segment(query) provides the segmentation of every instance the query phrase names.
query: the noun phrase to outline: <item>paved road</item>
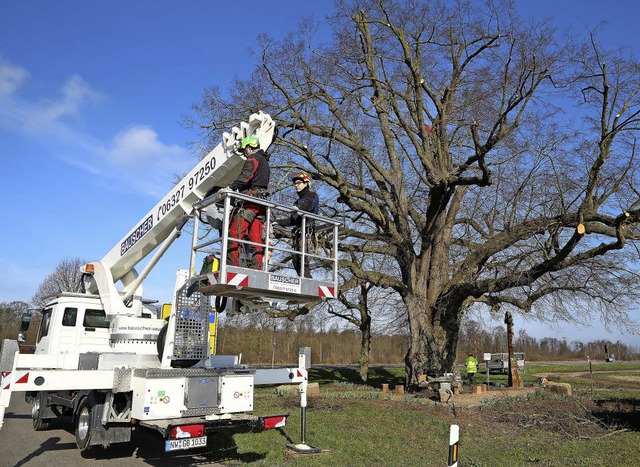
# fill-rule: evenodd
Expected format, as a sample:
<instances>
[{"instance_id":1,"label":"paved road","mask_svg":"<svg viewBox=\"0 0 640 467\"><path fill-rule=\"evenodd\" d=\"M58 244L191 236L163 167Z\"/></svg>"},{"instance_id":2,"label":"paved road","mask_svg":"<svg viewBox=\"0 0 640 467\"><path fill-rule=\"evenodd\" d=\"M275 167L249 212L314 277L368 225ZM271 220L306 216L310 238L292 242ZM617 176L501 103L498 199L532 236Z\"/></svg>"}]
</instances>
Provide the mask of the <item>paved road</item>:
<instances>
[{"instance_id":1,"label":"paved road","mask_svg":"<svg viewBox=\"0 0 640 467\"><path fill-rule=\"evenodd\" d=\"M42 431L33 431L30 405L25 402L22 393L13 393L10 405L5 414L4 426L0 432L0 467L21 466L62 466L66 467L91 465L92 466L113 466L119 463L121 466L146 465L158 466L221 465L210 461L203 451L187 451L164 453L164 441L158 434L144 430L134 433L130 443L115 444L106 449L97 447L82 454L76 447L74 431L70 421L63 423L59 421L52 423L49 429Z\"/></svg>"}]
</instances>

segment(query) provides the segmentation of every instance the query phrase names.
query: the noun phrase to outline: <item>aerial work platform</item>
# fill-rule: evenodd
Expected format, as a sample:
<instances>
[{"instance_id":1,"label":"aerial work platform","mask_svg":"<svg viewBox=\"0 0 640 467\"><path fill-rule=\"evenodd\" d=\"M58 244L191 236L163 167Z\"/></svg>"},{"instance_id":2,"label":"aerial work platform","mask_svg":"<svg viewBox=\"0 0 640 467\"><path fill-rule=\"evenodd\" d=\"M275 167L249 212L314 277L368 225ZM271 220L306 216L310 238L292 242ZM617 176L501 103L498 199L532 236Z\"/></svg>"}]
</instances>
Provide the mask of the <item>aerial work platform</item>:
<instances>
[{"instance_id":1,"label":"aerial work platform","mask_svg":"<svg viewBox=\"0 0 640 467\"><path fill-rule=\"evenodd\" d=\"M337 274L338 228L341 222L262 199L235 192L225 191L209 197L194 205L194 226L189 284L193 290L207 296L227 297L238 300L245 307L251 310L282 304L293 305L309 304L337 296ZM229 228L232 218L245 202L264 206L266 212L264 226L263 243L256 243L230 235ZM293 212L301 216L301 225L292 227L295 231L284 229L276 224L276 220L290 217ZM196 268L207 255L214 255L218 262L211 270L196 274ZM263 265L260 269L252 265L251 256L255 247L264 249ZM231 264L229 246L232 241L239 244L239 265ZM294 260L299 262L299 272L294 267ZM216 300L216 308L220 308L221 300Z\"/></svg>"}]
</instances>

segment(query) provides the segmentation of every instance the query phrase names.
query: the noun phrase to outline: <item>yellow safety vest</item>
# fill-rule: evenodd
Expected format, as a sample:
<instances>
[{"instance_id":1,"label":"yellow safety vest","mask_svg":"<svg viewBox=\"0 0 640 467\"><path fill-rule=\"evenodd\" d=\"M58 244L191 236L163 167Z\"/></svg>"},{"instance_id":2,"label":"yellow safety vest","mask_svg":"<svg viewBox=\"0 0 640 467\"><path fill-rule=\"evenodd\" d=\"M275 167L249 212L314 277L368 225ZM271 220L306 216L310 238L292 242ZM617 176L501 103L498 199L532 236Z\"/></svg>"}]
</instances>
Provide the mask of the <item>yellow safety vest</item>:
<instances>
[{"instance_id":1,"label":"yellow safety vest","mask_svg":"<svg viewBox=\"0 0 640 467\"><path fill-rule=\"evenodd\" d=\"M469 373L473 373L477 372L477 361L475 357L469 356L471 357L467 357L466 361L467 371Z\"/></svg>"}]
</instances>

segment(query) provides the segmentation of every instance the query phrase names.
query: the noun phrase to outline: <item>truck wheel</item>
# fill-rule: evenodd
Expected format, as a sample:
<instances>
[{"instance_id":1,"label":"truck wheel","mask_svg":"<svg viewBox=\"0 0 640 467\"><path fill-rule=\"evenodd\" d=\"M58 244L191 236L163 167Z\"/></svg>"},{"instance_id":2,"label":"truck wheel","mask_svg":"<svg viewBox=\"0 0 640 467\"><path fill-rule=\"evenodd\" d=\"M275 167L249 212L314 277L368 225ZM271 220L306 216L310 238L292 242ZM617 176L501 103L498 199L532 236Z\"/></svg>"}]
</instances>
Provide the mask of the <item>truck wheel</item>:
<instances>
[{"instance_id":1,"label":"truck wheel","mask_svg":"<svg viewBox=\"0 0 640 467\"><path fill-rule=\"evenodd\" d=\"M81 403L78 409L76 420L76 428L75 433L77 446L82 452L92 447L90 443L92 432L93 420L96 416L96 406L86 397Z\"/></svg>"},{"instance_id":2,"label":"truck wheel","mask_svg":"<svg viewBox=\"0 0 640 467\"><path fill-rule=\"evenodd\" d=\"M44 430L48 428L50 423L50 419L43 418L42 411L42 406L44 397L43 393L38 393L38 395L34 398L32 406L32 418L33 426L34 430L39 431Z\"/></svg>"}]
</instances>

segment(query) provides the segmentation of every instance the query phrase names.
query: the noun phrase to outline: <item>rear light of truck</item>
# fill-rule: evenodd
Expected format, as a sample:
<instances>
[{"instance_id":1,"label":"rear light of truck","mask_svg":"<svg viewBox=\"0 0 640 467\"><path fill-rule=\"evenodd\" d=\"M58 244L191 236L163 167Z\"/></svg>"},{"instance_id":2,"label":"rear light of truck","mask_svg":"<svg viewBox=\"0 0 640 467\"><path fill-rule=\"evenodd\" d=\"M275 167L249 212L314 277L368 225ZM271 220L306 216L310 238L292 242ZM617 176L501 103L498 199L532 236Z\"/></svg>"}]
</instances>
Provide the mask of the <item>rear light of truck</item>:
<instances>
[{"instance_id":1,"label":"rear light of truck","mask_svg":"<svg viewBox=\"0 0 640 467\"><path fill-rule=\"evenodd\" d=\"M280 415L276 416L263 417L261 418L262 422L262 427L264 430L284 427L286 424L287 415Z\"/></svg>"},{"instance_id":2,"label":"rear light of truck","mask_svg":"<svg viewBox=\"0 0 640 467\"><path fill-rule=\"evenodd\" d=\"M193 424L191 425L186 425L176 426L171 428L169 437L172 439L187 438L194 438L204 436L205 428L204 424Z\"/></svg>"}]
</instances>

